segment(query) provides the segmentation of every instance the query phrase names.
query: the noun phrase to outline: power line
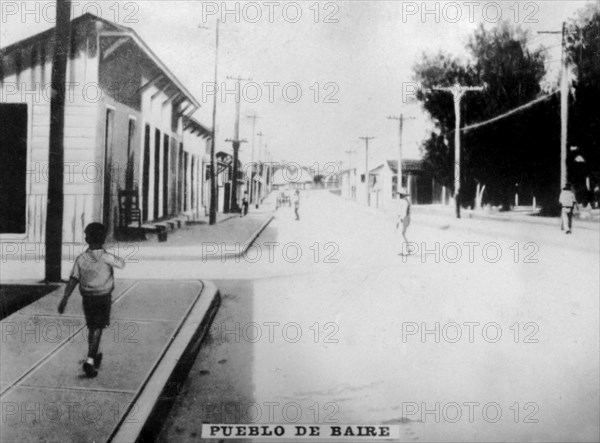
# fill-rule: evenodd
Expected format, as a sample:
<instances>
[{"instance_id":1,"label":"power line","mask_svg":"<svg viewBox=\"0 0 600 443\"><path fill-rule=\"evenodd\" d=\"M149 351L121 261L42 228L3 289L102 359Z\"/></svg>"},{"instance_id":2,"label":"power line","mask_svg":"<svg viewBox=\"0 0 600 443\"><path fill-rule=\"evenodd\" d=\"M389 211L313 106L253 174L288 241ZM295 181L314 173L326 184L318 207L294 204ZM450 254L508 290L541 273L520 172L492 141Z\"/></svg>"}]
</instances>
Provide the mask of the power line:
<instances>
[{"instance_id":1,"label":"power line","mask_svg":"<svg viewBox=\"0 0 600 443\"><path fill-rule=\"evenodd\" d=\"M553 96L557 94L560 91L556 91L548 95L538 98L527 103L488 120L470 125L460 129L465 132L469 130L478 128L500 120L529 108L540 102L544 101Z\"/></svg>"}]
</instances>

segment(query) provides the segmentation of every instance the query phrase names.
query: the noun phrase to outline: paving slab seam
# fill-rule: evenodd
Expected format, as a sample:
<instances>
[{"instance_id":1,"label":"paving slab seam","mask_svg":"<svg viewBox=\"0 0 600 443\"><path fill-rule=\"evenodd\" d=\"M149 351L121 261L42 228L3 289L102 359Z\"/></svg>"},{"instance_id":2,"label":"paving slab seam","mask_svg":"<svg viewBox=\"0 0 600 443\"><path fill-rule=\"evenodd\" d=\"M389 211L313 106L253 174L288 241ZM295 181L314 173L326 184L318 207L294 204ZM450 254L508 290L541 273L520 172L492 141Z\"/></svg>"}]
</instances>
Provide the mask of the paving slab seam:
<instances>
[{"instance_id":1,"label":"paving slab seam","mask_svg":"<svg viewBox=\"0 0 600 443\"><path fill-rule=\"evenodd\" d=\"M154 323L174 323L174 320L154 318L136 318L120 317L114 316L116 317L111 317L111 323L115 321L119 321L123 322L125 321L132 322L153 324ZM57 314L37 313L25 314L19 313L15 313L14 316L25 317L29 318L34 317L43 317L56 318ZM80 320L85 318L84 315L61 315L60 319L69 320Z\"/></svg>"},{"instance_id":2,"label":"paving slab seam","mask_svg":"<svg viewBox=\"0 0 600 443\"><path fill-rule=\"evenodd\" d=\"M28 376L37 370L42 364L48 360L68 343L73 338L81 331L85 328L85 324L80 327L76 329L71 335L67 337L61 342L52 350L39 360L12 383L8 385L5 389L0 392L0 398ZM122 293L111 303L114 304L129 292L137 283L135 280L131 285L124 289Z\"/></svg>"},{"instance_id":3,"label":"paving slab seam","mask_svg":"<svg viewBox=\"0 0 600 443\"><path fill-rule=\"evenodd\" d=\"M206 286L201 280L193 281L200 283L201 288L197 296L188 308L178 326L172 333L170 338L160 352L159 356L150 370L144 378L142 384L136 392L132 400L126 410L125 410L121 419L113 429L107 441L112 441L115 436L129 415L148 384L168 351L181 330L187 319L201 297Z\"/></svg>"},{"instance_id":4,"label":"paving slab seam","mask_svg":"<svg viewBox=\"0 0 600 443\"><path fill-rule=\"evenodd\" d=\"M136 391L134 390L128 390L104 388L75 387L73 386L56 386L42 385L28 384L25 383L18 386L20 387L27 388L31 388L51 390L56 391L95 392L103 393L105 392L110 393L125 394L129 394L134 395Z\"/></svg>"}]
</instances>

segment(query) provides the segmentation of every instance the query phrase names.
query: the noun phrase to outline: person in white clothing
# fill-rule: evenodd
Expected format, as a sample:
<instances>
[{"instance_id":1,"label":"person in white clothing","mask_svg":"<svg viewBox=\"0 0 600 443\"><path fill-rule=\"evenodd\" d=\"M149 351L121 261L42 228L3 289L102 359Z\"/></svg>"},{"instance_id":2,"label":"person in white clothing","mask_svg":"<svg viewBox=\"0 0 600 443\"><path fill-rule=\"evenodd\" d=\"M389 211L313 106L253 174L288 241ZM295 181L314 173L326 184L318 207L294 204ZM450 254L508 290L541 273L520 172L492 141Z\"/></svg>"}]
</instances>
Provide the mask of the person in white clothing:
<instances>
[{"instance_id":1,"label":"person in white clothing","mask_svg":"<svg viewBox=\"0 0 600 443\"><path fill-rule=\"evenodd\" d=\"M295 220L299 220L300 218L299 214L300 196L299 190L296 190L294 194L293 199L295 215Z\"/></svg>"},{"instance_id":2,"label":"person in white clothing","mask_svg":"<svg viewBox=\"0 0 600 443\"><path fill-rule=\"evenodd\" d=\"M566 230L566 234L571 234L572 224L573 212L575 208L579 209L574 193L572 192L570 183L566 183L559 197L559 203L561 206L561 230Z\"/></svg>"},{"instance_id":3,"label":"person in white clothing","mask_svg":"<svg viewBox=\"0 0 600 443\"><path fill-rule=\"evenodd\" d=\"M398 213L398 217L396 227L397 231L402 224L401 234L403 239L402 248L402 253L404 253L404 245L409 243L406 234L408 228L410 224L411 219L410 215L411 211L411 204L409 198L409 194L405 188L400 188L397 193L399 194ZM410 251L406 251L406 253L410 253Z\"/></svg>"}]
</instances>

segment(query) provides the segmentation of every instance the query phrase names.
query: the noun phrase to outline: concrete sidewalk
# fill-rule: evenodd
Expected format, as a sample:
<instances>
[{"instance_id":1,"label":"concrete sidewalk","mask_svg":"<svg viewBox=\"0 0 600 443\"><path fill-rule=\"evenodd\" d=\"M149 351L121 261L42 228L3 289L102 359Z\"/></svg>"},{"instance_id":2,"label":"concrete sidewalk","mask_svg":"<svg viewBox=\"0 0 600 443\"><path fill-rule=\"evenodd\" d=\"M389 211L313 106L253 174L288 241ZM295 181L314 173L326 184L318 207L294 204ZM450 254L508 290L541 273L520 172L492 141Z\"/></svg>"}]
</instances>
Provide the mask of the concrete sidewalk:
<instances>
[{"instance_id":1,"label":"concrete sidewalk","mask_svg":"<svg viewBox=\"0 0 600 443\"><path fill-rule=\"evenodd\" d=\"M134 442L150 418L161 393L178 367L178 363L188 357L207 331L220 303L220 296L214 284L198 281L119 280L115 288L110 327L104 331L101 346L104 357L97 378L85 378L81 366L87 352L87 331L78 292L71 300L64 315L58 315L56 309L63 292L62 287L1 321L2 339L0 345L2 360L0 367L0 392L3 420L0 433L0 441L55 441L66 442L99 441Z\"/></svg>"},{"instance_id":2,"label":"concrete sidewalk","mask_svg":"<svg viewBox=\"0 0 600 443\"><path fill-rule=\"evenodd\" d=\"M251 214L243 217L235 216L213 226L207 225L191 225L172 233L167 243L149 242L140 243L134 259L139 260L191 260L195 259L206 260L220 259L227 256L237 256L242 255L272 220L273 216L269 213Z\"/></svg>"},{"instance_id":3,"label":"concrete sidewalk","mask_svg":"<svg viewBox=\"0 0 600 443\"><path fill-rule=\"evenodd\" d=\"M193 260L212 260L243 254L273 218L271 206L267 204L244 217L226 213L216 225L200 224L191 224L170 233L167 242L160 243L156 237L147 241L114 242L105 244L106 250L122 258L128 263L138 263L142 260L154 261ZM16 253L8 257L3 256L0 265L0 282L5 283L34 282L44 280L45 264L44 257L37 254L23 253L24 246L19 254L19 247ZM68 280L75 258L86 249L87 244L67 244L63 249L62 278Z\"/></svg>"}]
</instances>

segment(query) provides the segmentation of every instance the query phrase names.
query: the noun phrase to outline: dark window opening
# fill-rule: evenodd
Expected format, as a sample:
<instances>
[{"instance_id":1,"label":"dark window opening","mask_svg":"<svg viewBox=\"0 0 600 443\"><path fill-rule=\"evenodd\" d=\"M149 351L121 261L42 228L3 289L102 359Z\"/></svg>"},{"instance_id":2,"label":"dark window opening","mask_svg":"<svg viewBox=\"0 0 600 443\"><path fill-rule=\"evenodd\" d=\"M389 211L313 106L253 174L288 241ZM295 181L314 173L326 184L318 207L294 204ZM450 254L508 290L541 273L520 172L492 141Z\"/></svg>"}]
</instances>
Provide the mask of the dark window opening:
<instances>
[{"instance_id":1,"label":"dark window opening","mask_svg":"<svg viewBox=\"0 0 600 443\"><path fill-rule=\"evenodd\" d=\"M160 179L160 143L161 135L160 130L156 129L155 131L154 158L154 196L153 215L153 219L158 219L159 213L159 201Z\"/></svg>"},{"instance_id":2,"label":"dark window opening","mask_svg":"<svg viewBox=\"0 0 600 443\"><path fill-rule=\"evenodd\" d=\"M167 216L169 213L169 156L170 152L169 143L169 136L165 133L163 140L163 189L163 206L163 216Z\"/></svg>"},{"instance_id":3,"label":"dark window opening","mask_svg":"<svg viewBox=\"0 0 600 443\"><path fill-rule=\"evenodd\" d=\"M184 161L184 165L182 173L183 173L183 211L189 211L188 197L189 193L188 192L188 172L189 160L189 156L186 151L183 155Z\"/></svg>"},{"instance_id":4,"label":"dark window opening","mask_svg":"<svg viewBox=\"0 0 600 443\"><path fill-rule=\"evenodd\" d=\"M183 148L183 143L179 143L178 161L179 165L178 169L177 192L177 211L179 212L187 210L186 206L185 197L185 186L186 170L187 164L185 160Z\"/></svg>"},{"instance_id":5,"label":"dark window opening","mask_svg":"<svg viewBox=\"0 0 600 443\"><path fill-rule=\"evenodd\" d=\"M136 120L129 118L128 137L127 154L126 177L126 191L134 191L134 176L135 154L134 145L136 126Z\"/></svg>"},{"instance_id":6,"label":"dark window opening","mask_svg":"<svg viewBox=\"0 0 600 443\"><path fill-rule=\"evenodd\" d=\"M27 154L27 104L0 104L0 121L3 125L0 134L0 233L9 233L22 234L26 232L26 200Z\"/></svg>"},{"instance_id":7,"label":"dark window opening","mask_svg":"<svg viewBox=\"0 0 600 443\"><path fill-rule=\"evenodd\" d=\"M178 166L179 164L177 142L174 138L170 138L169 163L169 198L168 211L169 215L175 215L178 211L178 181L179 177Z\"/></svg>"},{"instance_id":8,"label":"dark window opening","mask_svg":"<svg viewBox=\"0 0 600 443\"><path fill-rule=\"evenodd\" d=\"M143 161L142 194L143 216L142 214L143 221L148 221L149 213L148 209L149 201L149 184L150 162L150 126L146 124L145 128Z\"/></svg>"}]
</instances>

